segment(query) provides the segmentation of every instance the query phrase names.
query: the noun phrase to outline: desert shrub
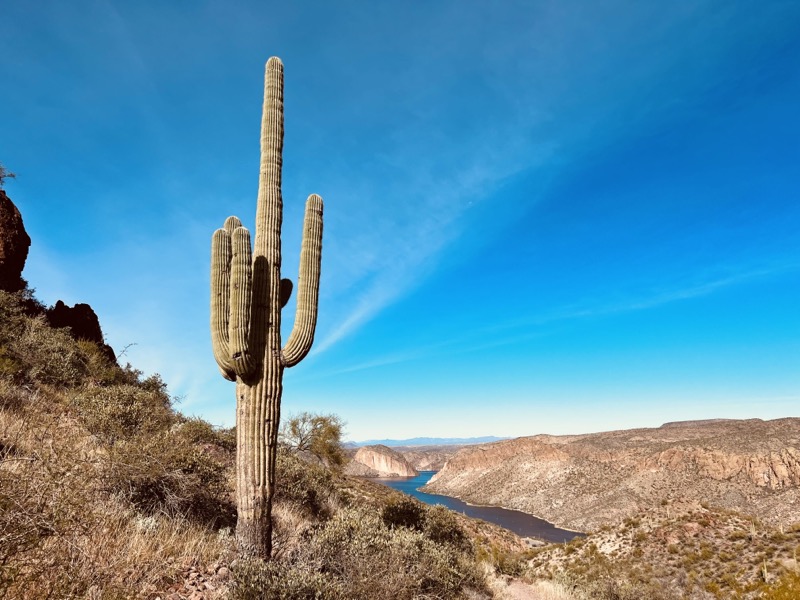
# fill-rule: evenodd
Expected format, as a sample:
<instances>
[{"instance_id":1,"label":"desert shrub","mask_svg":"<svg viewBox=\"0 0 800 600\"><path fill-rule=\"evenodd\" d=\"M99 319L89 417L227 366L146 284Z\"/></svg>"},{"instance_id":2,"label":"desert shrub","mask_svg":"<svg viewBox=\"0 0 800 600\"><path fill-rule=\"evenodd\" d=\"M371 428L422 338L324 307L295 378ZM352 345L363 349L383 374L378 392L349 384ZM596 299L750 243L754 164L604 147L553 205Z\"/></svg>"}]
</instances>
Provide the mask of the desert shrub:
<instances>
[{"instance_id":1,"label":"desert shrub","mask_svg":"<svg viewBox=\"0 0 800 600\"><path fill-rule=\"evenodd\" d=\"M5 380L0 377L0 409L16 411L23 407L29 395L24 389Z\"/></svg>"},{"instance_id":2,"label":"desert shrub","mask_svg":"<svg viewBox=\"0 0 800 600\"><path fill-rule=\"evenodd\" d=\"M405 528L389 529L375 513L354 509L344 509L309 535L309 540L299 548L297 564L312 571L331 574L343 589L347 598L393 598L399 600L418 598L460 598L466 588L483 588L483 583L475 564L464 554L448 546L435 543L420 532Z\"/></svg>"},{"instance_id":3,"label":"desert shrub","mask_svg":"<svg viewBox=\"0 0 800 600\"><path fill-rule=\"evenodd\" d=\"M641 600L645 598L649 600L676 600L682 596L671 589L666 588L658 583L639 582L627 580L622 574L616 576L596 578L585 577L576 579L575 590L588 600Z\"/></svg>"},{"instance_id":4,"label":"desert shrub","mask_svg":"<svg viewBox=\"0 0 800 600\"><path fill-rule=\"evenodd\" d=\"M139 372L121 368L113 358L108 355L107 351L103 349L94 342L85 340L79 340L75 342L80 352L85 356L87 380L94 385L112 385L129 384L134 385L139 382Z\"/></svg>"},{"instance_id":5,"label":"desert shrub","mask_svg":"<svg viewBox=\"0 0 800 600\"><path fill-rule=\"evenodd\" d=\"M290 502L300 507L308 514L315 517L326 517L328 513L327 499L335 493L335 489L330 471L321 466L308 463L288 451L279 451L277 458L275 501L285 501Z\"/></svg>"},{"instance_id":6,"label":"desert shrub","mask_svg":"<svg viewBox=\"0 0 800 600\"><path fill-rule=\"evenodd\" d=\"M19 383L40 383L60 387L74 387L80 384L88 372L88 359L73 339L66 331L50 328L43 317L25 318L24 323L18 333L3 349L3 374Z\"/></svg>"},{"instance_id":7,"label":"desert shrub","mask_svg":"<svg viewBox=\"0 0 800 600\"><path fill-rule=\"evenodd\" d=\"M429 508L425 516L423 531L428 538L437 543L450 545L456 548L464 551L469 550L471 545L468 539L452 511L441 505L436 505Z\"/></svg>"},{"instance_id":8,"label":"desert shrub","mask_svg":"<svg viewBox=\"0 0 800 600\"><path fill-rule=\"evenodd\" d=\"M174 434L160 433L153 435L141 435L130 440L124 440L110 449L105 470L102 476L104 488L109 492L126 501L139 511L146 514L161 514L184 517L218 527L235 526L235 510L229 496L225 467L204 450Z\"/></svg>"},{"instance_id":9,"label":"desert shrub","mask_svg":"<svg viewBox=\"0 0 800 600\"><path fill-rule=\"evenodd\" d=\"M476 557L480 562L487 563L498 573L503 575L518 576L522 574L526 566L523 555L520 553L511 551L492 543L487 546L480 546L477 550Z\"/></svg>"},{"instance_id":10,"label":"desert shrub","mask_svg":"<svg viewBox=\"0 0 800 600\"><path fill-rule=\"evenodd\" d=\"M36 311L37 306L27 289L17 293L0 292L0 376L17 384L30 383L41 383L57 386L73 386L78 384L87 371L87 358L66 331L51 330L42 314Z\"/></svg>"},{"instance_id":11,"label":"desert shrub","mask_svg":"<svg viewBox=\"0 0 800 600\"><path fill-rule=\"evenodd\" d=\"M164 394L132 385L114 385L116 386L83 388L74 394L72 403L80 420L90 433L96 436L105 444L112 445L118 440L129 439L139 435L152 434L167 430L174 421L174 414L171 410L169 397Z\"/></svg>"},{"instance_id":12,"label":"desert shrub","mask_svg":"<svg viewBox=\"0 0 800 600\"><path fill-rule=\"evenodd\" d=\"M218 429L203 419L196 417L190 417L182 419L177 428L177 432L184 438L191 443L196 444L212 444L231 451L236 449L235 431L228 429Z\"/></svg>"},{"instance_id":13,"label":"desert shrub","mask_svg":"<svg viewBox=\"0 0 800 600\"><path fill-rule=\"evenodd\" d=\"M188 435L182 428L170 429L178 418L171 408L170 399L160 378L150 378L146 383L84 388L73 394L72 404L79 419L86 429L108 448L102 480L104 489L129 503L138 510L147 514L161 513L172 516L183 516L217 526L231 525L235 520L226 482L225 466L198 445L195 438L213 434L213 429L198 420L190 420Z\"/></svg>"},{"instance_id":14,"label":"desert shrub","mask_svg":"<svg viewBox=\"0 0 800 600\"><path fill-rule=\"evenodd\" d=\"M425 523L425 512L423 506L417 501L407 496L403 496L390 501L383 507L381 515L384 523L389 527L404 527L416 530L423 530Z\"/></svg>"},{"instance_id":15,"label":"desert shrub","mask_svg":"<svg viewBox=\"0 0 800 600\"><path fill-rule=\"evenodd\" d=\"M280 430L279 439L282 445L295 452L308 452L314 456L323 463L331 467L341 467L345 461L345 454L343 450L341 438L344 425L340 417L334 414L317 414L304 412L297 415L288 417L283 423Z\"/></svg>"},{"instance_id":16,"label":"desert shrub","mask_svg":"<svg viewBox=\"0 0 800 600\"><path fill-rule=\"evenodd\" d=\"M278 562L266 562L258 560L239 560L232 570L232 580L229 592L230 600L261 600L267 598L287 600L343 600L347 598L341 586L328 575L292 567Z\"/></svg>"},{"instance_id":17,"label":"desert shrub","mask_svg":"<svg viewBox=\"0 0 800 600\"><path fill-rule=\"evenodd\" d=\"M31 410L39 407L41 398L37 392L26 401L22 410L13 414L0 412L0 542L0 597L26 598L75 597L76 589L70 581L47 581L55 565L68 564L74 557L74 547L63 542L64 538L84 536L92 524L90 483L94 472L93 465L80 459L79 442L76 437L67 435L70 429L60 415Z\"/></svg>"}]
</instances>

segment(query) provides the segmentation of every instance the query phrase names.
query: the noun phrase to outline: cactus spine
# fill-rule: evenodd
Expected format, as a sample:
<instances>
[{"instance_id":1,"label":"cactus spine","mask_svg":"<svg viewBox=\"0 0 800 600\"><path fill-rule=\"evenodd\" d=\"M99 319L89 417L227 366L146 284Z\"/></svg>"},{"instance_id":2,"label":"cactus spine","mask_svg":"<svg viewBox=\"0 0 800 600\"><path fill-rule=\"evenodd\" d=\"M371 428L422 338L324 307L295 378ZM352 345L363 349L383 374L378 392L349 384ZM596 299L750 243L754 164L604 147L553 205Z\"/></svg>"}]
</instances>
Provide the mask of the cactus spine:
<instances>
[{"instance_id":1,"label":"cactus spine","mask_svg":"<svg viewBox=\"0 0 800 600\"><path fill-rule=\"evenodd\" d=\"M307 198L300 262L296 316L292 332L285 346L281 346L281 310L288 300L293 286L289 280L280 278L282 205L281 180L283 137L283 64L276 56L267 61L261 135L261 156L254 250L251 250L250 234L237 217L229 217L212 238L211 291L211 333L214 355L223 377L236 382L237 413L236 497L238 518L236 532L237 544L242 555L267 559L271 553L271 508L275 485L275 468L283 370L299 363L308 353L312 344L317 317L322 235L322 199L314 193Z\"/></svg>"}]
</instances>

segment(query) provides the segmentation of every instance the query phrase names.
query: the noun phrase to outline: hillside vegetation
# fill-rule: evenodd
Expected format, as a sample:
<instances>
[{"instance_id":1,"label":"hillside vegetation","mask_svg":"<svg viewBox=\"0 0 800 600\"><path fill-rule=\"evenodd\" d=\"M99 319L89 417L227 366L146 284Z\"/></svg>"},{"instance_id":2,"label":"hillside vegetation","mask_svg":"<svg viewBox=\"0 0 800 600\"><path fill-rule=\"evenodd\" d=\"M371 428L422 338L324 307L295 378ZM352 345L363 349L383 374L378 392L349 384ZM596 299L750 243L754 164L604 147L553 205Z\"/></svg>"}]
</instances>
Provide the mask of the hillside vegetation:
<instances>
[{"instance_id":1,"label":"hillside vegetation","mask_svg":"<svg viewBox=\"0 0 800 600\"><path fill-rule=\"evenodd\" d=\"M0 294L0 597L24 599L75 598L431 598L489 597L472 544L450 511L411 503L412 515L397 495L374 491L377 485L347 478L285 452L280 453L276 504L275 559L270 563L234 561L233 454L235 450L233 433L177 413L159 376L146 377L130 366L120 368L93 343L73 339L68 330L48 327L41 306L25 291Z\"/></svg>"}]
</instances>

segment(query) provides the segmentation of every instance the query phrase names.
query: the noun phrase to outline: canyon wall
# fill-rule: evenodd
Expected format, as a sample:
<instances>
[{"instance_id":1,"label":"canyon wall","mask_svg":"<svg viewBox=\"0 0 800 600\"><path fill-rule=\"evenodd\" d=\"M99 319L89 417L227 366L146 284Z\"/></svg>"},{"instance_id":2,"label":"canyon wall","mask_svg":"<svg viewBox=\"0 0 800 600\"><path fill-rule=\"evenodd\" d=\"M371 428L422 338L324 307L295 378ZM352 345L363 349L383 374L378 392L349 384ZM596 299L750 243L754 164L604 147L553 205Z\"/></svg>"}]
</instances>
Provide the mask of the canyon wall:
<instances>
[{"instance_id":1,"label":"canyon wall","mask_svg":"<svg viewBox=\"0 0 800 600\"><path fill-rule=\"evenodd\" d=\"M399 452L382 445L360 447L344 471L352 475L366 476L370 477L391 476L410 477L417 476L417 472Z\"/></svg>"},{"instance_id":2,"label":"canyon wall","mask_svg":"<svg viewBox=\"0 0 800 600\"><path fill-rule=\"evenodd\" d=\"M670 423L656 429L637 429L571 436L541 435L463 448L432 478L425 491L453 496L469 502L518 509L543 518L561 527L585 531L616 522L662 502L681 500L697 501L754 515L764 521L779 524L800 521L800 418L771 420L719 420Z\"/></svg>"}]
</instances>

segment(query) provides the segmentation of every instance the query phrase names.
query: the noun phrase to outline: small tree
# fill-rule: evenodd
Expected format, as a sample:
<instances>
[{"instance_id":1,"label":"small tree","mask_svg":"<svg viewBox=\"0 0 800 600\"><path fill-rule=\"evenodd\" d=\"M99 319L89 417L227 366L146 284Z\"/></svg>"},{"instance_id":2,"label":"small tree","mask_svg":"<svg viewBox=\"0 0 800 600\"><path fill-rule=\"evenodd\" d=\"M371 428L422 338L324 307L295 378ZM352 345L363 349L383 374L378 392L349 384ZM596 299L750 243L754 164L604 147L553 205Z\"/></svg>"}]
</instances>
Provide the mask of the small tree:
<instances>
[{"instance_id":1,"label":"small tree","mask_svg":"<svg viewBox=\"0 0 800 600\"><path fill-rule=\"evenodd\" d=\"M0 190L2 190L4 182L6 178L15 178L16 176L15 174L9 171L0 163Z\"/></svg>"},{"instance_id":2,"label":"small tree","mask_svg":"<svg viewBox=\"0 0 800 600\"><path fill-rule=\"evenodd\" d=\"M304 412L285 420L280 432L280 442L295 452L308 451L325 464L336 466L341 466L345 460L341 440L344 422L335 414L316 414Z\"/></svg>"}]
</instances>

